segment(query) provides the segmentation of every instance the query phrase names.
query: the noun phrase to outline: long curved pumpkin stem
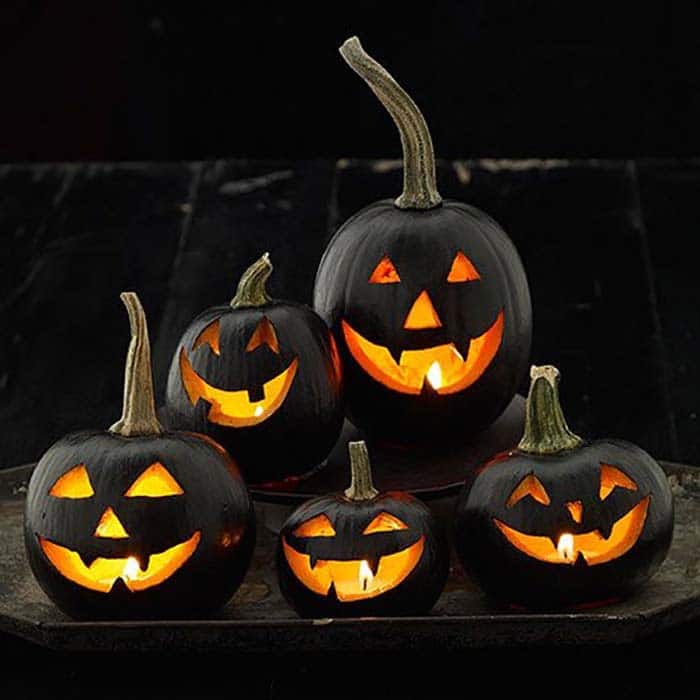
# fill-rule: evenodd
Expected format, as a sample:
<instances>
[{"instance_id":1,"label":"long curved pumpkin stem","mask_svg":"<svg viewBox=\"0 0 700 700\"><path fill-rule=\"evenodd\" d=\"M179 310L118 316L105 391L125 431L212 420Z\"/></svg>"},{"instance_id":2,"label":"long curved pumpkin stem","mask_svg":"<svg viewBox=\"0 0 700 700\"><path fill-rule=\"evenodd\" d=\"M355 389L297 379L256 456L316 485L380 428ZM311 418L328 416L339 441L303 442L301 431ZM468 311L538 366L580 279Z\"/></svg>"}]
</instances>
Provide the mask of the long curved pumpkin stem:
<instances>
[{"instance_id":1,"label":"long curved pumpkin stem","mask_svg":"<svg viewBox=\"0 0 700 700\"><path fill-rule=\"evenodd\" d=\"M229 304L233 308L240 308L261 306L270 303L271 299L266 290L266 283L273 269L270 259L269 254L266 252L244 272L238 284L236 294Z\"/></svg>"},{"instance_id":2,"label":"long curved pumpkin stem","mask_svg":"<svg viewBox=\"0 0 700 700\"><path fill-rule=\"evenodd\" d=\"M351 471L351 484L349 488L345 490L345 496L352 500L370 500L376 497L379 492L373 487L371 469L367 447L364 441L348 442Z\"/></svg>"},{"instance_id":3,"label":"long curved pumpkin stem","mask_svg":"<svg viewBox=\"0 0 700 700\"><path fill-rule=\"evenodd\" d=\"M404 188L402 194L394 201L397 208L426 210L439 205L443 199L437 191L435 161L432 139L425 120L417 105L389 73L375 60L366 53L357 37L351 37L344 42L339 50L342 56L352 69L363 78L392 117L399 131L403 149L404 171Z\"/></svg>"},{"instance_id":4,"label":"long curved pumpkin stem","mask_svg":"<svg viewBox=\"0 0 700 700\"><path fill-rule=\"evenodd\" d=\"M146 317L138 296L133 292L123 292L120 297L126 307L129 317L131 332L131 339L128 351L125 370L123 409L121 418L109 428L110 432L127 437L162 434L163 428L157 418L155 405L151 361L150 345Z\"/></svg>"},{"instance_id":5,"label":"long curved pumpkin stem","mask_svg":"<svg viewBox=\"0 0 700 700\"><path fill-rule=\"evenodd\" d=\"M518 446L519 451L541 455L554 454L577 447L583 443L582 438L572 432L568 426L560 404L558 388L560 373L557 368L551 365L530 367L531 383L526 403L526 414L524 435Z\"/></svg>"}]
</instances>

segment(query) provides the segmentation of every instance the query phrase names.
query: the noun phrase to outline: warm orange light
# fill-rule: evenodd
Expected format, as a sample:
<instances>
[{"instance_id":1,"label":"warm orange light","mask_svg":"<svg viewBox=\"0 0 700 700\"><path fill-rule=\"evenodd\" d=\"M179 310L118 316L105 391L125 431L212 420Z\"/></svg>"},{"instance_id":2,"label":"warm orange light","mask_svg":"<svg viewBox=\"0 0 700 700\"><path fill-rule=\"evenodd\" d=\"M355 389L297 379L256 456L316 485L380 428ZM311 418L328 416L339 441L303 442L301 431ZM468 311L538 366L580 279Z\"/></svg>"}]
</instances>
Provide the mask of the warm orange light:
<instances>
[{"instance_id":1,"label":"warm orange light","mask_svg":"<svg viewBox=\"0 0 700 700\"><path fill-rule=\"evenodd\" d=\"M282 543L285 557L292 571L300 582L318 595L327 595L332 584L339 602L348 602L372 598L396 587L410 574L420 560L424 550L425 537L423 535L420 540L404 550L380 558L376 572L373 573L366 560L316 560L312 569L309 555L298 552L283 539Z\"/></svg>"},{"instance_id":2,"label":"warm orange light","mask_svg":"<svg viewBox=\"0 0 700 700\"><path fill-rule=\"evenodd\" d=\"M557 545L557 552L562 560L567 563L574 563L574 556L575 552L574 541L574 536L569 533L563 533L559 538Z\"/></svg>"},{"instance_id":3,"label":"warm orange light","mask_svg":"<svg viewBox=\"0 0 700 700\"><path fill-rule=\"evenodd\" d=\"M403 329L412 330L438 328L442 326L439 316L431 300L427 290L423 290L416 299L410 309L403 325Z\"/></svg>"},{"instance_id":4,"label":"warm orange light","mask_svg":"<svg viewBox=\"0 0 700 700\"><path fill-rule=\"evenodd\" d=\"M294 530L293 534L297 537L301 538L316 537L332 537L336 535L336 532L328 517L324 514L321 514L303 523Z\"/></svg>"},{"instance_id":5,"label":"warm orange light","mask_svg":"<svg viewBox=\"0 0 700 700\"><path fill-rule=\"evenodd\" d=\"M544 487L538 478L533 474L528 474L518 484L511 494L506 503L506 507L510 508L524 498L529 496L541 504L546 506L550 505L550 498Z\"/></svg>"},{"instance_id":6,"label":"warm orange light","mask_svg":"<svg viewBox=\"0 0 700 700\"><path fill-rule=\"evenodd\" d=\"M372 273L369 279L369 282L375 284L387 284L398 283L400 282L400 278L394 265L388 256L384 256L379 262Z\"/></svg>"},{"instance_id":7,"label":"warm orange light","mask_svg":"<svg viewBox=\"0 0 700 700\"><path fill-rule=\"evenodd\" d=\"M379 532L396 531L408 529L408 527L405 523L395 516L386 512L382 512L376 516L364 530L362 534L367 535Z\"/></svg>"},{"instance_id":8,"label":"warm orange light","mask_svg":"<svg viewBox=\"0 0 700 700\"><path fill-rule=\"evenodd\" d=\"M39 537L39 544L44 554L61 575L79 585L92 590L105 593L110 591L117 579L121 579L130 591L135 592L147 589L157 585L166 580L185 564L195 551L201 538L201 534L198 530L189 539L162 552L150 555L146 569L142 570L136 557L116 558L97 558L87 567L78 553Z\"/></svg>"},{"instance_id":9,"label":"warm orange light","mask_svg":"<svg viewBox=\"0 0 700 700\"><path fill-rule=\"evenodd\" d=\"M628 490L637 490L637 484L619 469L613 466L606 464L601 464L600 489L599 494L600 500L605 500L617 486Z\"/></svg>"},{"instance_id":10,"label":"warm orange light","mask_svg":"<svg viewBox=\"0 0 700 700\"><path fill-rule=\"evenodd\" d=\"M429 383L434 389L438 389L442 387L443 382L442 371L439 362L435 360L426 373L426 377Z\"/></svg>"},{"instance_id":11,"label":"warm orange light","mask_svg":"<svg viewBox=\"0 0 700 700\"><path fill-rule=\"evenodd\" d=\"M471 261L462 251L458 251L454 259L447 277L448 283L454 283L475 281L480 279L480 275Z\"/></svg>"},{"instance_id":12,"label":"warm orange light","mask_svg":"<svg viewBox=\"0 0 700 700\"><path fill-rule=\"evenodd\" d=\"M184 494L184 491L180 485L165 467L159 462L155 462L146 469L136 480L125 493L125 497L163 497Z\"/></svg>"},{"instance_id":13,"label":"warm orange light","mask_svg":"<svg viewBox=\"0 0 700 700\"><path fill-rule=\"evenodd\" d=\"M435 362L439 364L443 383L437 391L440 395L456 393L462 391L478 380L490 364L498 351L503 337L504 315L502 310L492 325L483 335L471 340L466 358L450 343L418 350L404 350L401 354L398 364L386 346L373 343L360 334L345 319L341 323L345 340L352 355L368 375L390 389L407 394L420 394L429 371Z\"/></svg>"},{"instance_id":14,"label":"warm orange light","mask_svg":"<svg viewBox=\"0 0 700 700\"><path fill-rule=\"evenodd\" d=\"M196 373L192 366L183 347L180 354L180 370L184 388L193 406L201 398L211 404L207 419L216 424L240 428L258 424L273 414L284 402L295 378L299 361L295 357L286 369L263 385L263 399L258 401L250 401L248 390L226 391L210 385Z\"/></svg>"},{"instance_id":15,"label":"warm orange light","mask_svg":"<svg viewBox=\"0 0 700 700\"><path fill-rule=\"evenodd\" d=\"M366 560L362 560L359 567L358 578L359 587L361 591L366 592L373 582L374 576L368 563Z\"/></svg>"},{"instance_id":16,"label":"warm orange light","mask_svg":"<svg viewBox=\"0 0 700 700\"><path fill-rule=\"evenodd\" d=\"M566 503L567 510L568 510L573 520L578 524L582 523L583 515L583 503L579 500L575 501L571 501Z\"/></svg>"},{"instance_id":17,"label":"warm orange light","mask_svg":"<svg viewBox=\"0 0 700 700\"><path fill-rule=\"evenodd\" d=\"M267 345L274 353L279 354L279 345L276 333L272 324L267 317L263 316L261 320L258 324L246 347L246 352L251 352L263 345Z\"/></svg>"},{"instance_id":18,"label":"warm orange light","mask_svg":"<svg viewBox=\"0 0 700 700\"><path fill-rule=\"evenodd\" d=\"M137 579L138 575L140 569L138 560L134 557L128 557L124 566L123 570L122 577L124 581L132 581Z\"/></svg>"},{"instance_id":19,"label":"warm orange light","mask_svg":"<svg viewBox=\"0 0 700 700\"><path fill-rule=\"evenodd\" d=\"M75 499L88 498L94 496L94 491L89 478L85 465L81 463L72 468L58 479L48 493L53 497Z\"/></svg>"},{"instance_id":20,"label":"warm orange light","mask_svg":"<svg viewBox=\"0 0 700 700\"><path fill-rule=\"evenodd\" d=\"M219 339L220 331L220 321L217 319L206 327L199 335L193 344L193 350L204 344L208 344L213 352L217 355L220 355Z\"/></svg>"},{"instance_id":21,"label":"warm orange light","mask_svg":"<svg viewBox=\"0 0 700 700\"><path fill-rule=\"evenodd\" d=\"M597 530L569 536L571 541L559 539L556 549L550 537L530 535L521 532L494 518L494 523L512 545L532 558L551 563L558 564L574 562L581 555L589 566L602 564L620 557L632 548L636 543L643 530L651 497L647 496L626 514L615 522L607 539ZM564 547L569 559L565 559L559 547Z\"/></svg>"},{"instance_id":22,"label":"warm orange light","mask_svg":"<svg viewBox=\"0 0 700 700\"><path fill-rule=\"evenodd\" d=\"M125 539L130 536L112 508L108 507L103 513L94 532L94 536L99 538L120 539Z\"/></svg>"}]
</instances>

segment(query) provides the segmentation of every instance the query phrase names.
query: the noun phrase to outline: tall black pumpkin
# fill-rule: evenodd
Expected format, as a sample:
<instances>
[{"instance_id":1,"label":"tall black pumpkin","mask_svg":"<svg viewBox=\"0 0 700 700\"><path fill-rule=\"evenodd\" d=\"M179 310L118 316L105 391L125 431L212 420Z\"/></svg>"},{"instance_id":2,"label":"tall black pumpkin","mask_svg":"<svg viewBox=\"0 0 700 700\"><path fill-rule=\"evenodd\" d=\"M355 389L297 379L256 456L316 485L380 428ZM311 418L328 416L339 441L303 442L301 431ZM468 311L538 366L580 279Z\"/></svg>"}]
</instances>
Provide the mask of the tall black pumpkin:
<instances>
[{"instance_id":1,"label":"tall black pumpkin","mask_svg":"<svg viewBox=\"0 0 700 700\"><path fill-rule=\"evenodd\" d=\"M526 276L516 249L502 228L484 212L457 201L443 200L437 192L433 147L428 128L417 106L385 70L364 52L356 37L345 42L340 50L344 59L366 81L393 118L400 132L404 159L404 191L396 201L384 200L368 206L342 224L324 252L315 280L314 305L337 337L346 373L348 413L353 422L371 434L400 441L426 441L437 434L473 434L490 424L512 400L528 366L531 335L531 304Z\"/></svg>"},{"instance_id":2,"label":"tall black pumpkin","mask_svg":"<svg viewBox=\"0 0 700 700\"><path fill-rule=\"evenodd\" d=\"M266 282L273 268L266 253L244 272L231 304L212 307L199 314L186 329L174 353L167 382L166 401L169 424L180 429L194 430L209 435L226 447L236 459L249 483L278 481L307 472L323 461L335 443L342 426L343 414L341 365L334 340L324 323L310 307L290 301L271 299L266 290Z\"/></svg>"},{"instance_id":3,"label":"tall black pumpkin","mask_svg":"<svg viewBox=\"0 0 700 700\"><path fill-rule=\"evenodd\" d=\"M558 393L559 371L550 365L531 368L532 383L527 401L525 434L517 450L499 456L468 477L457 505L454 536L456 550L466 571L477 580L488 594L512 603L542 608L603 601L626 595L647 581L663 562L671 542L673 530L673 503L669 483L662 469L650 455L633 444L619 440L584 441L569 430L561 410Z\"/></svg>"},{"instance_id":4,"label":"tall black pumpkin","mask_svg":"<svg viewBox=\"0 0 700 700\"><path fill-rule=\"evenodd\" d=\"M255 537L254 513L247 488L227 451L206 436L164 431L155 414L148 334L144 312L135 293L125 293L121 296L129 312L132 334L125 376L123 417L107 431L80 432L66 436L50 447L37 464L28 485L24 529L27 557L37 581L59 608L74 618L173 618L205 615L222 606L238 588L250 563Z\"/></svg>"}]
</instances>

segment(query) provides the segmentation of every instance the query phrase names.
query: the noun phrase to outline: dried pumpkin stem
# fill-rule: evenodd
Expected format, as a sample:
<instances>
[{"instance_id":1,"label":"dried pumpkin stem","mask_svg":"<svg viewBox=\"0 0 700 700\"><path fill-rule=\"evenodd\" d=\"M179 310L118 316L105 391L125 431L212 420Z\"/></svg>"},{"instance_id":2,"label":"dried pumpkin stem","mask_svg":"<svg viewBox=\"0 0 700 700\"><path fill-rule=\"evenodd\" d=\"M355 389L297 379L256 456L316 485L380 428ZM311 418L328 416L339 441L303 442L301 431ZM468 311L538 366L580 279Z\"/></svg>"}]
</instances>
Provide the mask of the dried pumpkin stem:
<instances>
[{"instance_id":1,"label":"dried pumpkin stem","mask_svg":"<svg viewBox=\"0 0 700 700\"><path fill-rule=\"evenodd\" d=\"M150 344L145 313L137 295L132 292L123 292L120 296L128 312L131 331L131 339L127 356L125 372L123 410L121 418L110 427L109 431L126 437L162 434L163 429L156 415L152 374Z\"/></svg>"},{"instance_id":2,"label":"dried pumpkin stem","mask_svg":"<svg viewBox=\"0 0 700 700\"><path fill-rule=\"evenodd\" d=\"M343 43L339 50L342 56L352 69L364 79L391 116L399 131L403 149L404 171L404 188L402 194L394 201L397 207L403 209L429 209L439 205L442 199L437 190L434 152L431 136L424 118L416 104L387 71L364 51L358 38L352 37Z\"/></svg>"},{"instance_id":3,"label":"dried pumpkin stem","mask_svg":"<svg viewBox=\"0 0 700 700\"><path fill-rule=\"evenodd\" d=\"M270 303L271 299L266 290L266 283L273 269L268 253L266 252L244 272L238 284L236 294L229 304L233 308L240 308L261 306Z\"/></svg>"},{"instance_id":4,"label":"dried pumpkin stem","mask_svg":"<svg viewBox=\"0 0 700 700\"><path fill-rule=\"evenodd\" d=\"M351 484L349 488L345 490L345 496L352 500L370 500L374 498L378 495L378 491L373 487L370 462L367 447L364 441L348 442L351 471Z\"/></svg>"},{"instance_id":5,"label":"dried pumpkin stem","mask_svg":"<svg viewBox=\"0 0 700 700\"><path fill-rule=\"evenodd\" d=\"M583 443L583 439L573 433L568 426L561 407L558 388L560 373L556 367L549 365L543 366L532 366L530 371L531 383L526 404L526 414L524 435L518 446L519 451L540 455L554 454L575 448Z\"/></svg>"}]
</instances>

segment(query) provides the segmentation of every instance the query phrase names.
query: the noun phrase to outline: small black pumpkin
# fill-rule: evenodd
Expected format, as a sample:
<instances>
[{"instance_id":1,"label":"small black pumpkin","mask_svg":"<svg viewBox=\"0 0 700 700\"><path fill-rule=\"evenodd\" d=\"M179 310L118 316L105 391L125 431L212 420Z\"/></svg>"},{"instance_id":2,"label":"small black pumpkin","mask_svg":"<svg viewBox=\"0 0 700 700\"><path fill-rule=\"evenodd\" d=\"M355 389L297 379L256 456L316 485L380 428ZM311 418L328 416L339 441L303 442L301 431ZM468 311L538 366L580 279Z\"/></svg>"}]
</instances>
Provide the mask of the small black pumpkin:
<instances>
[{"instance_id":1,"label":"small black pumpkin","mask_svg":"<svg viewBox=\"0 0 700 700\"><path fill-rule=\"evenodd\" d=\"M454 539L457 552L466 572L475 578L487 593L509 602L534 607L553 607L578 603L594 603L626 595L649 579L662 563L671 544L673 529L673 502L668 480L658 463L641 448L621 440L584 441L570 431L563 416L558 395L559 371L550 365L531 368L532 383L527 401L525 435L515 451L498 456L467 479L457 506Z\"/></svg>"},{"instance_id":2,"label":"small black pumpkin","mask_svg":"<svg viewBox=\"0 0 700 700\"><path fill-rule=\"evenodd\" d=\"M401 134L404 162L404 190L399 199L374 202L346 221L328 244L317 271L313 303L338 340L347 380L347 412L353 422L370 434L401 442L427 441L435 435L464 437L491 425L511 401L528 367L531 336L531 303L525 272L515 247L501 227L484 212L457 201L443 201L437 191L433 147L428 128L418 107L381 65L365 53L356 37L350 39L339 49L344 59L369 85L395 121Z\"/></svg>"},{"instance_id":3,"label":"small black pumpkin","mask_svg":"<svg viewBox=\"0 0 700 700\"><path fill-rule=\"evenodd\" d=\"M343 409L340 361L334 340L321 319L307 306L289 301L271 300L264 286L273 268L266 253L243 274L231 304L208 308L192 321L178 345L172 361L167 383L166 400L169 424L180 429L194 430L209 435L226 447L236 459L248 481L256 483L277 481L309 471L325 459L339 435L343 419Z\"/></svg>"},{"instance_id":4,"label":"small black pumpkin","mask_svg":"<svg viewBox=\"0 0 700 700\"><path fill-rule=\"evenodd\" d=\"M352 484L343 494L323 496L307 502L293 512L282 527L279 537L277 557L277 570L281 589L288 602L302 617L424 614L431 609L443 589L448 571L448 551L444 534L431 512L423 503L404 492L379 493L373 486L367 449L363 441L349 443L352 477Z\"/></svg>"},{"instance_id":5,"label":"small black pumpkin","mask_svg":"<svg viewBox=\"0 0 700 700\"><path fill-rule=\"evenodd\" d=\"M75 618L131 618L186 617L205 614L222 606L238 588L250 563L255 539L254 511L246 487L232 459L223 448L206 436L164 431L155 415L148 334L144 312L134 292L120 295L129 312L132 336L126 366L123 415L108 431L81 432L65 436L46 451L35 468L28 487L24 528L26 550L33 573L46 594L65 612Z\"/></svg>"}]
</instances>

